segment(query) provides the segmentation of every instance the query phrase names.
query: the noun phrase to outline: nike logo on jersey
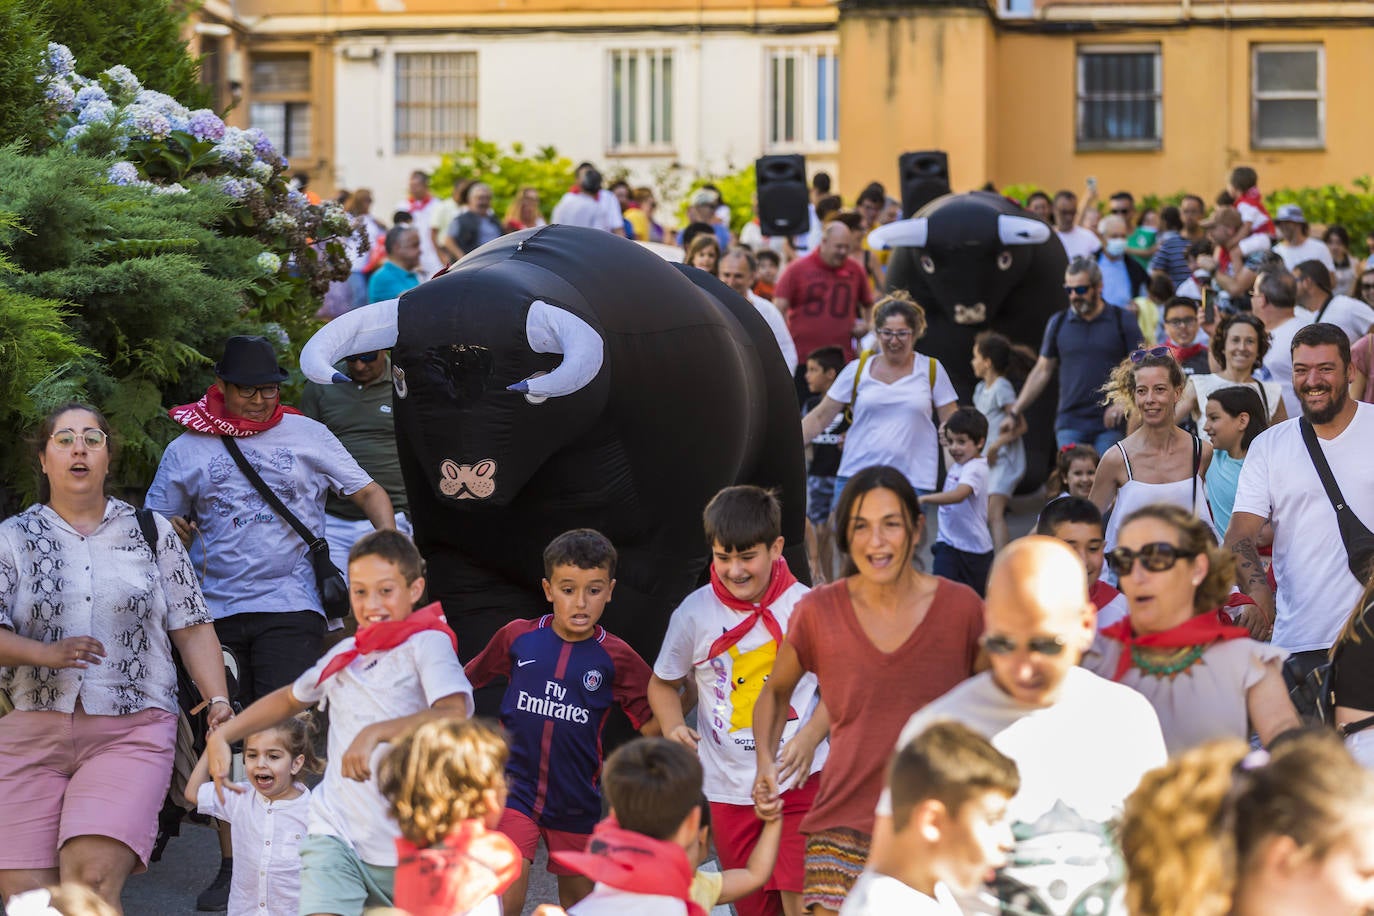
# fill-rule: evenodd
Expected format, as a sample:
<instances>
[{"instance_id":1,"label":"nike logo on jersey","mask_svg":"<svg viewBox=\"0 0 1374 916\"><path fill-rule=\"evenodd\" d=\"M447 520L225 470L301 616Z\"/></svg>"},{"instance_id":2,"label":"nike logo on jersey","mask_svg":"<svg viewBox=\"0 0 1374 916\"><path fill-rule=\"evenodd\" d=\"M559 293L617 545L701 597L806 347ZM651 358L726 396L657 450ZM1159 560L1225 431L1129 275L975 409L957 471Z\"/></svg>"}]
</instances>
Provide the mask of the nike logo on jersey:
<instances>
[{"instance_id":1,"label":"nike logo on jersey","mask_svg":"<svg viewBox=\"0 0 1374 916\"><path fill-rule=\"evenodd\" d=\"M530 659L526 660L517 660L516 667L523 667L536 661L535 659Z\"/></svg>"}]
</instances>

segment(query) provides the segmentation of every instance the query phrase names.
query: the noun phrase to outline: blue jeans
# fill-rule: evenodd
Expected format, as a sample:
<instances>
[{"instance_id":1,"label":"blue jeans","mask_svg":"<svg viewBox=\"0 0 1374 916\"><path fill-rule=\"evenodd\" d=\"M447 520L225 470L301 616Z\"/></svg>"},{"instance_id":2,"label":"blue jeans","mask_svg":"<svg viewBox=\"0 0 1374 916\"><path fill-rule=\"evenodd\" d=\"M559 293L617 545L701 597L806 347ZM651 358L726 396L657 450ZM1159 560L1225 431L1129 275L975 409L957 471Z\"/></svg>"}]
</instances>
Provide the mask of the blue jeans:
<instances>
[{"instance_id":1,"label":"blue jeans","mask_svg":"<svg viewBox=\"0 0 1374 916\"><path fill-rule=\"evenodd\" d=\"M1100 457L1109 449L1124 438L1124 432L1117 429L1106 429L1100 426L1093 427L1071 427L1055 428L1056 446L1061 449L1073 444L1092 445Z\"/></svg>"}]
</instances>

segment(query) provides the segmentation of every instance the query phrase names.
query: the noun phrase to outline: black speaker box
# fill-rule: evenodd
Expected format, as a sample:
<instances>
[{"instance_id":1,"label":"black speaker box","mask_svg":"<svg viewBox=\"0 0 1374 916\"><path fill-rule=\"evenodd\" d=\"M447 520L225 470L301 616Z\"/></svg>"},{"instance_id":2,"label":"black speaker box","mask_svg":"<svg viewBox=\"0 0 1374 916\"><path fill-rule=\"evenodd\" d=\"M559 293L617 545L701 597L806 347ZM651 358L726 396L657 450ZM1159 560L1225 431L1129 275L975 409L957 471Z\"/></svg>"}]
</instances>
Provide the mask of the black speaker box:
<instances>
[{"instance_id":1,"label":"black speaker box","mask_svg":"<svg viewBox=\"0 0 1374 916\"><path fill-rule=\"evenodd\" d=\"M905 153L899 157L899 169L903 217L908 218L930 201L951 191L948 168L948 155L943 151L922 151Z\"/></svg>"},{"instance_id":2,"label":"black speaker box","mask_svg":"<svg viewBox=\"0 0 1374 916\"><path fill-rule=\"evenodd\" d=\"M755 164L759 222L765 236L793 236L807 232L809 228L808 205L809 201L804 155L774 155L758 158Z\"/></svg>"}]
</instances>

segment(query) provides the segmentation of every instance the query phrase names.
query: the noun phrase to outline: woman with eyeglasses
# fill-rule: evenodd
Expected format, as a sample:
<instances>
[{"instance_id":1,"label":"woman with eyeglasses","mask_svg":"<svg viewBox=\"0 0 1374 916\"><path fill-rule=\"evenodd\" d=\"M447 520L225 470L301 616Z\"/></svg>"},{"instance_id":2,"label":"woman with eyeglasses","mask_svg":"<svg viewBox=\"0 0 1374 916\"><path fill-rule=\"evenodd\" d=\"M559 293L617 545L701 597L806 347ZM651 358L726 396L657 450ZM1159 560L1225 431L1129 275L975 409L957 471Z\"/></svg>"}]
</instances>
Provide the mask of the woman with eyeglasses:
<instances>
[{"instance_id":1,"label":"woman with eyeglasses","mask_svg":"<svg viewBox=\"0 0 1374 916\"><path fill-rule=\"evenodd\" d=\"M788 784L791 774L774 763L795 685L807 670L816 673L830 721L831 753L820 775L818 794L800 826L807 838L803 903L816 916L838 911L868 857L887 758L909 716L974 673L983 626L983 602L966 586L916 570L911 563L925 524L916 495L902 470L877 465L857 472L842 490L837 515L836 543L846 556L846 577L812 591L798 601L784 641L754 708L753 723L758 769L753 794L760 815L771 816L779 802L779 784Z\"/></svg>"},{"instance_id":2,"label":"woman with eyeglasses","mask_svg":"<svg viewBox=\"0 0 1374 916\"><path fill-rule=\"evenodd\" d=\"M1220 323L1210 341L1211 356L1220 368L1215 373L1194 375L1189 378L1175 411L1175 420L1181 424L1191 419L1200 430L1204 441L1211 441L1203 427L1206 414L1206 403L1212 392L1224 387L1241 386L1255 390L1267 412L1268 425L1272 425L1287 419L1281 386L1278 382L1258 380L1254 373L1259 370L1270 347L1269 335L1260 319L1249 312L1226 316Z\"/></svg>"},{"instance_id":3,"label":"woman with eyeglasses","mask_svg":"<svg viewBox=\"0 0 1374 916\"><path fill-rule=\"evenodd\" d=\"M1156 710L1170 755L1220 737L1247 738L1253 731L1266 746L1274 737L1301 724L1288 693L1282 672L1285 650L1250 639L1246 628L1233 625L1225 609L1234 579L1233 555L1217 545L1207 525L1177 505L1149 505L1131 513L1121 525L1118 545L1105 556L1127 601L1128 617L1100 631L1081 663L1089 670L1133 688L1145 696Z\"/></svg>"},{"instance_id":4,"label":"woman with eyeglasses","mask_svg":"<svg viewBox=\"0 0 1374 916\"><path fill-rule=\"evenodd\" d=\"M900 469L920 496L933 492L937 484L939 452L938 427L958 408L957 396L945 368L932 357L921 356L915 348L927 327L924 310L903 290L881 299L874 307L874 326L878 348L876 352L866 351L842 369L820 403L803 420L803 440L808 444L847 408L852 417L837 473L833 508L837 508L846 480L864 468L883 464Z\"/></svg>"},{"instance_id":5,"label":"woman with eyeglasses","mask_svg":"<svg viewBox=\"0 0 1374 916\"><path fill-rule=\"evenodd\" d=\"M41 424L35 444L40 502L0 524L0 689L6 691L15 710L0 718L0 869L0 897L66 881L85 884L116 908L127 876L146 867L157 833L157 817L170 782L177 732L177 678L171 650L174 644L207 705L211 728L232 718L219 643L191 561L169 522L104 494L113 452L107 420L91 406L73 403L57 408Z\"/></svg>"},{"instance_id":6,"label":"woman with eyeglasses","mask_svg":"<svg viewBox=\"0 0 1374 916\"><path fill-rule=\"evenodd\" d=\"M1187 379L1168 348L1163 346L1134 352L1114 370L1103 388L1109 402L1122 407L1129 417L1139 417L1140 427L1102 455L1090 497L1104 515L1113 510L1104 536L1107 550L1115 547L1122 519L1139 507L1157 503L1175 504L1202 518L1210 519L1204 480L1212 457L1212 446L1175 425L1175 410Z\"/></svg>"},{"instance_id":7,"label":"woman with eyeglasses","mask_svg":"<svg viewBox=\"0 0 1374 916\"><path fill-rule=\"evenodd\" d=\"M1165 766L1148 773L1126 803L1119 833L1127 871L1126 906L1132 916L1366 916L1374 909L1374 775L1362 770L1330 732L1304 732L1277 743L1271 751L1252 751L1243 740L1217 741L1180 755Z\"/></svg>"}]
</instances>

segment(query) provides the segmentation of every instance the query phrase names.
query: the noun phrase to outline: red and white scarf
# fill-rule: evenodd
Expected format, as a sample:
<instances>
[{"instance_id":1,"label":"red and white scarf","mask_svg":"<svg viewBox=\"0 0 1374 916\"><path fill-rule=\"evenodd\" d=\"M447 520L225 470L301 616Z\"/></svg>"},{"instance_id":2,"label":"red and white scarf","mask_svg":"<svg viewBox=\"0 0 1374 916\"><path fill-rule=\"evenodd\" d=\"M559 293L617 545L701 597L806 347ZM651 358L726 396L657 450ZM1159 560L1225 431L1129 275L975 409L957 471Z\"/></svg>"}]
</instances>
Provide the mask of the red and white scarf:
<instances>
[{"instance_id":1,"label":"red and white scarf","mask_svg":"<svg viewBox=\"0 0 1374 916\"><path fill-rule=\"evenodd\" d=\"M444 619L441 603L435 602L425 607L415 611L404 619L373 624L359 629L355 637L354 647L338 654L327 664L317 681L317 686L346 667L356 658L378 651L395 648L417 633L431 630L441 632L448 636L456 655L459 641Z\"/></svg>"},{"instance_id":2,"label":"red and white scarf","mask_svg":"<svg viewBox=\"0 0 1374 916\"><path fill-rule=\"evenodd\" d=\"M596 825L585 852L558 852L551 855L554 861L608 887L630 893L671 897L681 900L687 907L689 916L706 916L706 911L690 897L690 891L694 873L683 848L672 842L653 839L645 835L620 828L613 818L607 818Z\"/></svg>"},{"instance_id":3,"label":"red and white scarf","mask_svg":"<svg viewBox=\"0 0 1374 916\"><path fill-rule=\"evenodd\" d=\"M300 414L300 410L278 403L272 415L266 421L256 421L228 414L224 396L217 385L211 385L199 401L171 408L168 412L171 419L194 432L239 438L252 436L277 426L286 414Z\"/></svg>"},{"instance_id":4,"label":"red and white scarf","mask_svg":"<svg viewBox=\"0 0 1374 916\"><path fill-rule=\"evenodd\" d=\"M1134 633L1129 616L1100 631L1102 635L1123 643L1122 651L1112 680L1119 681L1133 664L1131 649L1136 646L1147 648L1176 648L1209 647L1214 644L1233 639L1250 637L1249 629L1232 625L1230 616L1221 607L1211 611L1194 616L1178 626L1160 632L1140 635Z\"/></svg>"},{"instance_id":5,"label":"red and white scarf","mask_svg":"<svg viewBox=\"0 0 1374 916\"><path fill-rule=\"evenodd\" d=\"M708 652L707 658L696 663L701 664L726 653L752 631L757 623L762 622L775 643L780 647L784 637L783 630L771 608L772 604L797 581L784 559L780 556L771 567L769 583L764 593L757 602L744 601L731 594L719 577L713 565L710 574L711 587L716 598L729 609L746 614L746 618L714 641Z\"/></svg>"}]
</instances>

